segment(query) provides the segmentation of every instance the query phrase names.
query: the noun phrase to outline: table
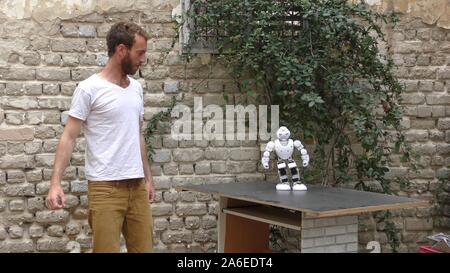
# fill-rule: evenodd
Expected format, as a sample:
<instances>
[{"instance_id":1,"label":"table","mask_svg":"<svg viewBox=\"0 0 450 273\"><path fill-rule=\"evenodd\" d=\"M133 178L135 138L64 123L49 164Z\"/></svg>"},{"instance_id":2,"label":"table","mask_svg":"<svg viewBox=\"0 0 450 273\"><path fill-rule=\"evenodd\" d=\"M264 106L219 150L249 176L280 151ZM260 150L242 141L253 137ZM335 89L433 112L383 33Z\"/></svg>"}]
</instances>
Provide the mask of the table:
<instances>
[{"instance_id":1,"label":"table","mask_svg":"<svg viewBox=\"0 0 450 273\"><path fill-rule=\"evenodd\" d=\"M358 221L357 214L365 212L429 206L428 201L377 193L360 191L343 188L337 188L309 185L307 191L276 191L275 187L276 183L263 181L263 182L220 183L216 184L183 185L176 188L180 191L190 191L214 194L219 195L218 232L218 252L251 252L256 253L269 252L269 225L275 225L301 231L300 252L357 252Z\"/></svg>"}]
</instances>

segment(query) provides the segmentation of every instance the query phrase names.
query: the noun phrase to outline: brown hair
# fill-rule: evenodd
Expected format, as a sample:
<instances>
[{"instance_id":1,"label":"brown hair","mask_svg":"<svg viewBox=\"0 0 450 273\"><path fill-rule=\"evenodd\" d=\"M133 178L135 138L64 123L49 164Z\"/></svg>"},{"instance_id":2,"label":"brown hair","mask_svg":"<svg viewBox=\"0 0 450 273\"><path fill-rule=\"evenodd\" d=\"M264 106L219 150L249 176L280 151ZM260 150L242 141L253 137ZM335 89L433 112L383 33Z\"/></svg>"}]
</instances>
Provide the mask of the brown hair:
<instances>
[{"instance_id":1,"label":"brown hair","mask_svg":"<svg viewBox=\"0 0 450 273\"><path fill-rule=\"evenodd\" d=\"M106 38L108 50L108 55L109 57L113 56L115 52L116 46L123 43L126 47L131 48L135 42L135 34L142 36L146 40L148 40L148 36L145 30L138 25L132 22L118 22L112 26L108 33Z\"/></svg>"}]
</instances>

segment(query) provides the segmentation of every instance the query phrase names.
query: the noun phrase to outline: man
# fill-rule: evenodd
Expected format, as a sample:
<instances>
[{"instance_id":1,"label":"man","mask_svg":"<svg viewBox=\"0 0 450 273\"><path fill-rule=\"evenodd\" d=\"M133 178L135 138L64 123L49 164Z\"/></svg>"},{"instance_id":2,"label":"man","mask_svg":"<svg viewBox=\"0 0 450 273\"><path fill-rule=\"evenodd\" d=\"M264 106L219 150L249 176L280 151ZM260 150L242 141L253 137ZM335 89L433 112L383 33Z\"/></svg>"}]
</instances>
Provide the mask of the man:
<instances>
[{"instance_id":1,"label":"man","mask_svg":"<svg viewBox=\"0 0 450 273\"><path fill-rule=\"evenodd\" d=\"M93 252L119 252L121 231L124 236L128 252L152 252L152 220L149 205L154 199L155 193L144 138L141 132L144 111L143 100L143 89L139 82L128 76L135 74L139 67L146 62L147 38L146 32L136 24L120 22L112 26L106 38L108 49L109 61L101 72L79 83L74 93L67 123L57 148L50 189L46 200L47 206L51 209L60 209L65 207L65 198L60 182L64 171L68 164L78 135L83 125L86 144L85 172L88 183L89 224L92 230L93 240Z\"/></svg>"}]
</instances>

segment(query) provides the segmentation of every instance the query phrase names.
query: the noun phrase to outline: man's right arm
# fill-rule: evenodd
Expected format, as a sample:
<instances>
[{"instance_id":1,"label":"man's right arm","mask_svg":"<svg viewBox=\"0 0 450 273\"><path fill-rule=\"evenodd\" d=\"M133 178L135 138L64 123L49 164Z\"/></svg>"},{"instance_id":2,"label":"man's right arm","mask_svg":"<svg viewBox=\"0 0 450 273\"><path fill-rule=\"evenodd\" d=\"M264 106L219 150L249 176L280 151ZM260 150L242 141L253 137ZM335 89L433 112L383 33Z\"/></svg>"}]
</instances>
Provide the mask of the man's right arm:
<instances>
[{"instance_id":1,"label":"man's right arm","mask_svg":"<svg viewBox=\"0 0 450 273\"><path fill-rule=\"evenodd\" d=\"M46 201L47 205L50 209L57 209L65 207L65 197L61 187L61 180L64 172L69 163L76 141L76 139L80 133L82 124L82 120L69 116L63 133L57 146L53 169L50 185L49 193L48 193Z\"/></svg>"}]
</instances>

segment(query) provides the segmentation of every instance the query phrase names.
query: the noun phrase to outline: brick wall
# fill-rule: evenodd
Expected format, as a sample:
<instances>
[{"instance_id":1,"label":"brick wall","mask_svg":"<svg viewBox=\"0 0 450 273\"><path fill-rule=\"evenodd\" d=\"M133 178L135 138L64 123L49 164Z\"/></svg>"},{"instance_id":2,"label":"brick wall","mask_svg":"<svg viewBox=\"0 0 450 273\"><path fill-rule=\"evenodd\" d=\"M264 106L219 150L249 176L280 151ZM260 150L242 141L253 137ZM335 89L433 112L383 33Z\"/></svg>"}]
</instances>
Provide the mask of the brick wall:
<instances>
[{"instance_id":1,"label":"brick wall","mask_svg":"<svg viewBox=\"0 0 450 273\"><path fill-rule=\"evenodd\" d=\"M390 33L391 54L398 66L397 75L400 80L405 86L405 93L403 97L406 113L404 120L406 138L421 156L420 163L422 167L418 173L411 172L396 158L392 164L390 170L392 174L407 176L412 184L410 189L403 191L398 190L399 195L429 200L436 205L435 190L443 186L447 191L442 194L444 200L437 207L410 209L392 211L395 227L399 233L401 242L399 251L404 252L416 252L420 244L427 243L426 236L438 232L450 232L449 212L443 209L448 199L449 181L438 181L439 176L449 172L450 162L450 143L448 122L450 114L450 97L449 92L450 74L450 30L439 27L435 24L425 24L421 18L413 18L409 16L402 16L400 24L395 32ZM368 241L379 240L382 245L382 251L387 252L391 250L387 243L384 223L379 223L369 215L363 215L360 219L360 242L362 248Z\"/></svg>"},{"instance_id":2,"label":"brick wall","mask_svg":"<svg viewBox=\"0 0 450 273\"><path fill-rule=\"evenodd\" d=\"M278 232L272 232L272 237L270 241L272 249L277 252L321 253L353 253L358 252L358 215L319 218L308 216L302 213L302 219L301 230L294 230L286 228L276 227L280 234L274 235Z\"/></svg>"},{"instance_id":3,"label":"brick wall","mask_svg":"<svg viewBox=\"0 0 450 273\"><path fill-rule=\"evenodd\" d=\"M240 94L222 67L207 55L195 58L186 67L178 52L178 45L167 55L164 50L169 47L175 35L171 21L172 10L180 3L176 0L166 1L117 1L114 7L98 5L87 6L74 1L70 4L55 0L48 0L22 8L19 2L9 7L0 5L0 19L3 23L0 29L0 252L43 252L90 251L91 242L87 216L87 187L84 174L84 138L78 139L70 165L65 172L62 186L66 194L68 209L50 212L43 204L48 190L56 146L63 129L61 122L70 105L71 96L77 83L100 69L106 60L105 33L114 22L131 19L146 27L150 34L148 58L150 62L135 76L145 87L145 121L169 104L171 96L183 92L186 96L186 103L191 104L195 95L203 96L203 104L225 104L222 94L227 93L231 102L247 103L247 99ZM217 200L211 195L175 191L174 187L183 183L202 182L240 182L262 180L266 177L258 163L260 155L258 143L250 141L173 141L166 130L155 137L153 144L156 150L152 167L157 193L156 201L152 206L154 221L155 251L175 251L210 252L215 250L217 239ZM450 131L450 97L448 93L450 56L449 46L450 36L449 30L436 25L423 23L421 19L410 20L406 15L398 31L390 34L394 58L399 65L398 76L406 85L405 104L408 110L405 119L408 138L423 156L422 161L425 167L419 174L408 173L397 159L392 166L392 172L407 175L413 183L411 190L399 194L430 200L435 200L431 190L436 187L438 174L448 172ZM449 198L447 194L443 215L434 215L432 209L419 209L394 211L394 217L402 242L402 251L413 251L426 234L450 228ZM379 240L385 251L389 251L382 225L370 215L361 215L359 223L359 243L363 250L368 241ZM304 237L304 245L309 243L319 247L320 241ZM299 241L299 234L290 232L287 240ZM47 2L52 10L50 14L43 2Z\"/></svg>"},{"instance_id":4,"label":"brick wall","mask_svg":"<svg viewBox=\"0 0 450 273\"><path fill-rule=\"evenodd\" d=\"M301 252L306 253L350 253L358 251L358 217L354 215L353 216L331 217L323 218L303 217L300 247L301 245Z\"/></svg>"}]
</instances>

